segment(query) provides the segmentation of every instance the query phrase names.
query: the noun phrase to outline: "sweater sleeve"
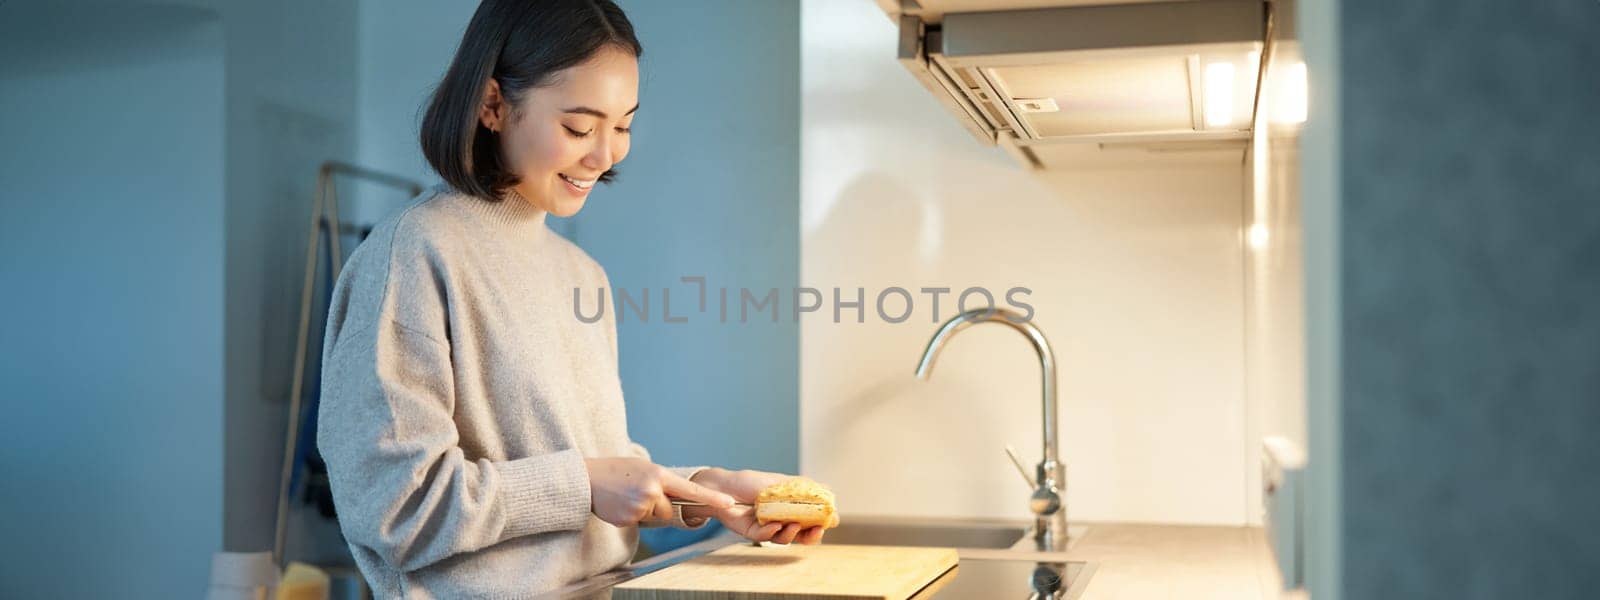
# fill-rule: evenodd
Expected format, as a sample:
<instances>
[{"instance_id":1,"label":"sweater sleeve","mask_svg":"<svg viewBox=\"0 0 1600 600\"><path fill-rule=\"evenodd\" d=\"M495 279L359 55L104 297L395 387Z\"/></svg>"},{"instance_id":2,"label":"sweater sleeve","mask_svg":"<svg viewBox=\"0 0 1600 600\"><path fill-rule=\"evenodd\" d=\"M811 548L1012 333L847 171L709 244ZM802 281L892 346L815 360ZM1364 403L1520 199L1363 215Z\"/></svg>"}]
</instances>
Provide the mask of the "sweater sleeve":
<instances>
[{"instance_id":1,"label":"sweater sleeve","mask_svg":"<svg viewBox=\"0 0 1600 600\"><path fill-rule=\"evenodd\" d=\"M325 358L317 443L327 464L340 525L348 541L370 549L396 569L410 572L464 552L475 551L517 536L582 529L589 521L591 500L586 468L577 449L500 461L466 459L453 421L454 389L449 346L392 320L381 320L363 330L340 338Z\"/></svg>"}]
</instances>

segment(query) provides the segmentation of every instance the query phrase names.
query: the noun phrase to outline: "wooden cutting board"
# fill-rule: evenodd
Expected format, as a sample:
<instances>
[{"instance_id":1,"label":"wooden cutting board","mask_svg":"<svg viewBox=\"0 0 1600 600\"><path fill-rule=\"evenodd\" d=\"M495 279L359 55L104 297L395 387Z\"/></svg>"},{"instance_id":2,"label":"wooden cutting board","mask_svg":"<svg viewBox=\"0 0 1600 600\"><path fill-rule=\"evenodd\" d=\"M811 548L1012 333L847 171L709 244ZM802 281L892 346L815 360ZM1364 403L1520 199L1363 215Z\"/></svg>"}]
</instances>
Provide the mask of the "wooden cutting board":
<instances>
[{"instance_id":1,"label":"wooden cutting board","mask_svg":"<svg viewBox=\"0 0 1600 600\"><path fill-rule=\"evenodd\" d=\"M955 549L872 546L824 545L757 546L739 543L617 585L613 590L613 600L831 600L854 599L905 600L957 565L958 559Z\"/></svg>"}]
</instances>

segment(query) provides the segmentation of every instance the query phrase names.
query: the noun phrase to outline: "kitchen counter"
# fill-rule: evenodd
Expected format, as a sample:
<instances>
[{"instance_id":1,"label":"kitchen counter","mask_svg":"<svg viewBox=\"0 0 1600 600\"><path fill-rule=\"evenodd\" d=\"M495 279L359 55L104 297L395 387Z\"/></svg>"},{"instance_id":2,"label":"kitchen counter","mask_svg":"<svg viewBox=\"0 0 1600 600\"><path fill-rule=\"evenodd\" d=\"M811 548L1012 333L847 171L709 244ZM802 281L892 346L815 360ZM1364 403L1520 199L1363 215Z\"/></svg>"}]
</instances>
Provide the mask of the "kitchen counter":
<instances>
[{"instance_id":1,"label":"kitchen counter","mask_svg":"<svg viewBox=\"0 0 1600 600\"><path fill-rule=\"evenodd\" d=\"M1069 547L1064 560L1091 563L1094 569L1080 600L1104 600L1166 598L1248 600L1279 600L1279 579L1263 530L1258 527L1229 527L1110 523L1090 523L1087 532ZM742 541L737 536L726 534L636 563L632 568L603 574L543 597L565 599L609 599L611 587L645 573L666 567Z\"/></svg>"},{"instance_id":2,"label":"kitchen counter","mask_svg":"<svg viewBox=\"0 0 1600 600\"><path fill-rule=\"evenodd\" d=\"M1279 600L1280 579L1262 528L1141 524L1093 523L1083 537L1071 545L1067 552L1068 560L1094 563L1098 566L1085 591L1083 600L1103 600L1163 598L1249 600Z\"/></svg>"}]
</instances>

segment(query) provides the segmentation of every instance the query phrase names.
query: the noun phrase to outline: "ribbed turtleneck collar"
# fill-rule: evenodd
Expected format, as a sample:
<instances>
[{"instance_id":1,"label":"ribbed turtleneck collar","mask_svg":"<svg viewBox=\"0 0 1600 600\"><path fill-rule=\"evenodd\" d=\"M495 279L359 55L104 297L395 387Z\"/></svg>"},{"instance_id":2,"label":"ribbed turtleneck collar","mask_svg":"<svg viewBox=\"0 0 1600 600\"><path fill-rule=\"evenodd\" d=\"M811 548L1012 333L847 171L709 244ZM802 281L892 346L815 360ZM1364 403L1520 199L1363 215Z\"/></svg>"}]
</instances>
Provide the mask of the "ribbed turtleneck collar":
<instances>
[{"instance_id":1,"label":"ribbed turtleneck collar","mask_svg":"<svg viewBox=\"0 0 1600 600\"><path fill-rule=\"evenodd\" d=\"M534 205L515 191L508 189L503 193L498 201L487 201L480 198L473 198L470 204L491 224L504 227L533 236L542 236L549 230L544 224L548 213Z\"/></svg>"}]
</instances>

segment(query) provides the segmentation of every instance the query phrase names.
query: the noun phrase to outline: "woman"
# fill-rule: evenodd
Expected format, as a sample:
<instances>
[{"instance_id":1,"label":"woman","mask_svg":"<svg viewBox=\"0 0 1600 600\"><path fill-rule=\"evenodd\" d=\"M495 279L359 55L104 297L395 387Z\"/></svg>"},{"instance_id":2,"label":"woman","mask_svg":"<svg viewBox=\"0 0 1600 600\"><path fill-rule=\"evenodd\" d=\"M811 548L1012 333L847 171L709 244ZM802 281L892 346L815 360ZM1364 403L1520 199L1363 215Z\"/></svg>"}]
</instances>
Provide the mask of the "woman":
<instances>
[{"instance_id":1,"label":"woman","mask_svg":"<svg viewBox=\"0 0 1600 600\"><path fill-rule=\"evenodd\" d=\"M640 46L624 13L609 0L485 0L477 10L423 120L421 142L426 158L448 185L385 220L354 253L336 285L328 322L318 442L328 467L342 531L377 597L511 597L546 591L622 565L634 555L640 525L698 527L707 517L685 516L668 498L700 501L729 529L755 541L818 543L823 531L778 523L759 525L748 505L760 489L786 478L774 473L656 466L627 433L617 363L614 311L596 323L584 324L573 313L573 289L611 288L604 272L586 253L544 226L547 214L567 217L580 211L595 183L608 181L629 150L629 128L636 113Z\"/></svg>"}]
</instances>

